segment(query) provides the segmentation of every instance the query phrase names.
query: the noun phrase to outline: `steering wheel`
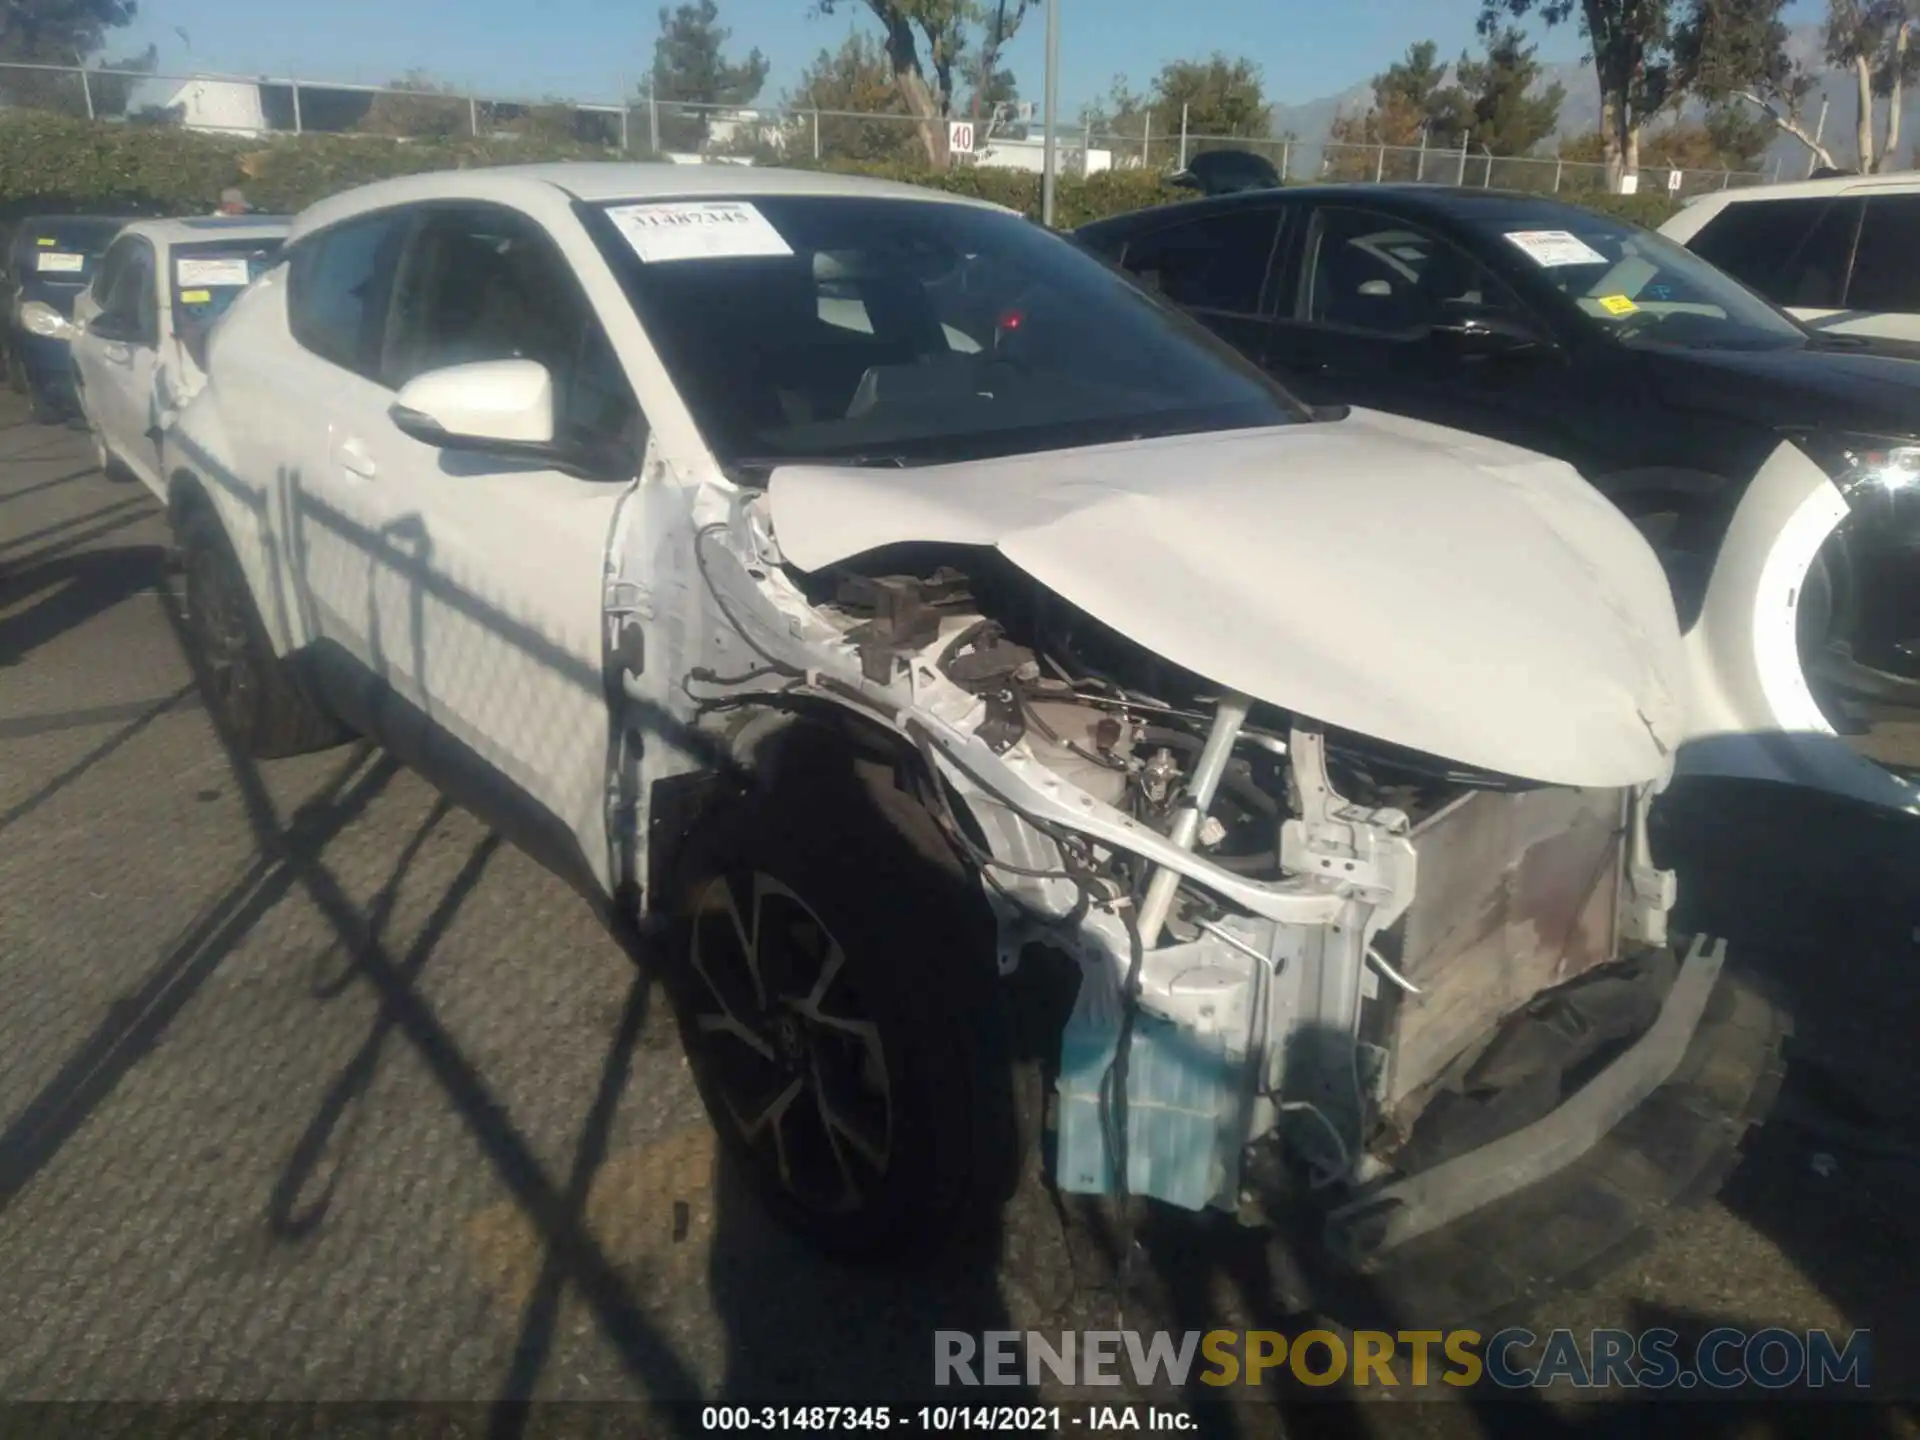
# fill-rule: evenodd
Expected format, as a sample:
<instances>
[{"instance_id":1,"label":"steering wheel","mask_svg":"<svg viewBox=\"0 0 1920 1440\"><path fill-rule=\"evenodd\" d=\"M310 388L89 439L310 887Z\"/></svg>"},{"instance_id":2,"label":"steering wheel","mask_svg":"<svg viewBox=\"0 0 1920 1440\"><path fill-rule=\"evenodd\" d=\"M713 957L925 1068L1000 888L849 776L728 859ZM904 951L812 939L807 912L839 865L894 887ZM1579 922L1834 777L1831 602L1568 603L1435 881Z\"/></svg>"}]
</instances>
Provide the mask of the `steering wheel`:
<instances>
[{"instance_id":1,"label":"steering wheel","mask_svg":"<svg viewBox=\"0 0 1920 1440\"><path fill-rule=\"evenodd\" d=\"M1615 338L1622 340L1631 339L1665 322L1669 317L1668 312L1658 312L1641 309L1621 319L1615 328Z\"/></svg>"}]
</instances>

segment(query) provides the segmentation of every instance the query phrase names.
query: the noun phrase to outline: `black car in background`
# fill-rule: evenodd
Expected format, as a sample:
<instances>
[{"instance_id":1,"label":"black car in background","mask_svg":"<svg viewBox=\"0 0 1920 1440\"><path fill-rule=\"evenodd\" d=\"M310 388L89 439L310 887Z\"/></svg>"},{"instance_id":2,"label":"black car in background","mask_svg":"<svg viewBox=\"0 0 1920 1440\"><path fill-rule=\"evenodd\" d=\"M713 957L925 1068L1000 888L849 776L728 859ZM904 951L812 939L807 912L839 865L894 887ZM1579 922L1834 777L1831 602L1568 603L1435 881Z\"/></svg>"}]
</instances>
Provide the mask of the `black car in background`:
<instances>
[{"instance_id":1,"label":"black car in background","mask_svg":"<svg viewBox=\"0 0 1920 1440\"><path fill-rule=\"evenodd\" d=\"M30 396L35 420L49 424L78 414L67 341L41 313L27 308L37 303L71 322L75 298L90 284L95 268L111 240L128 221L123 217L87 216L28 216L17 223L6 251L7 316L5 342L8 379L14 391Z\"/></svg>"},{"instance_id":2,"label":"black car in background","mask_svg":"<svg viewBox=\"0 0 1920 1440\"><path fill-rule=\"evenodd\" d=\"M1216 196L1280 187L1284 181L1275 167L1266 157L1250 151L1231 149L1206 150L1191 157L1184 167L1169 177L1171 185L1207 196Z\"/></svg>"},{"instance_id":3,"label":"black car in background","mask_svg":"<svg viewBox=\"0 0 1920 1440\"><path fill-rule=\"evenodd\" d=\"M1488 436L1568 461L1639 523L1667 565L1690 644L1713 649L1720 668L1699 703L1712 722L1838 736L1900 778L1901 792L1919 807L1920 638L1920 363L1869 354L1860 342L1815 334L1681 246L1626 222L1542 197L1436 186L1330 185L1235 194L1137 212L1085 226L1076 238L1203 323L1313 404L1363 406ZM1732 768L1789 778L1758 760Z\"/></svg>"}]
</instances>

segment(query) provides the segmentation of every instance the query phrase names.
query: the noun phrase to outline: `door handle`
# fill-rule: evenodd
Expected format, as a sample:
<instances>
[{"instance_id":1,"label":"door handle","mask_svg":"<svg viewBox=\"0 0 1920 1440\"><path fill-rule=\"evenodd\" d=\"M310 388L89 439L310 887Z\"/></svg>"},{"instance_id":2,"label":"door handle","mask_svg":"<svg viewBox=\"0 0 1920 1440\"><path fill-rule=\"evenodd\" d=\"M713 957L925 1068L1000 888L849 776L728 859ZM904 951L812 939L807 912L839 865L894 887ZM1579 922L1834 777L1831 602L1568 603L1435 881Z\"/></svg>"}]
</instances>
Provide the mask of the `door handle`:
<instances>
[{"instance_id":1,"label":"door handle","mask_svg":"<svg viewBox=\"0 0 1920 1440\"><path fill-rule=\"evenodd\" d=\"M342 468L352 474L368 479L374 478L377 468L373 459L358 440L350 439L342 442L336 447L335 458Z\"/></svg>"}]
</instances>

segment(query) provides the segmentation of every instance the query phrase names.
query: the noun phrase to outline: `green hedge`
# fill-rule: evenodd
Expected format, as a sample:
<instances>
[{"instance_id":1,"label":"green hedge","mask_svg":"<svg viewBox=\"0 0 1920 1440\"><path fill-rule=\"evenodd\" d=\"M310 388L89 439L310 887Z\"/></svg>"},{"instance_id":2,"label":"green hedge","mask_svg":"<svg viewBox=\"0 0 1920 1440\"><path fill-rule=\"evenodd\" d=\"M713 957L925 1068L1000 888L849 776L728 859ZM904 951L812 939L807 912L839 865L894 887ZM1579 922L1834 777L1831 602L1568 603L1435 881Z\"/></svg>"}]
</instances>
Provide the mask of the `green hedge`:
<instances>
[{"instance_id":1,"label":"green hedge","mask_svg":"<svg viewBox=\"0 0 1920 1440\"><path fill-rule=\"evenodd\" d=\"M420 141L341 135L278 136L264 139L213 136L160 126L88 122L42 113L0 113L0 218L39 212L202 213L213 209L222 190L237 185L264 211L291 212L345 188L396 175L531 161L610 158L603 148L532 138ZM1155 171L1123 170L1057 180L1056 221L1067 229L1113 214L1188 197ZM877 176L978 196L1037 217L1040 211L1040 176L983 166L940 170L888 164L828 164L827 168ZM1654 227L1676 208L1664 194L1624 196L1598 193L1564 197Z\"/></svg>"}]
</instances>

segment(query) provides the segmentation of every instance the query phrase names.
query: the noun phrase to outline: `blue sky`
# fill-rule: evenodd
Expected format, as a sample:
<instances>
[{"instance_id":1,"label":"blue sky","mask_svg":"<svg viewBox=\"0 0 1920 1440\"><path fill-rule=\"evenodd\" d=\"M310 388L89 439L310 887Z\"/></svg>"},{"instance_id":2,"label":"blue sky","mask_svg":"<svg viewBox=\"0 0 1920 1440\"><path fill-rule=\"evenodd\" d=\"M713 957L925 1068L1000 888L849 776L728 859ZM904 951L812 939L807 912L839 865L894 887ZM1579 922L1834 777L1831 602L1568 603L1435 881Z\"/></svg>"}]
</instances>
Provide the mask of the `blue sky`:
<instances>
[{"instance_id":1,"label":"blue sky","mask_svg":"<svg viewBox=\"0 0 1920 1440\"><path fill-rule=\"evenodd\" d=\"M163 72L212 71L379 83L416 67L447 81L506 96L558 94L578 99L614 99L629 91L650 62L659 0L231 0L140 0L141 17L128 35L134 49L156 42ZM1299 103L1336 92L1384 67L1413 40L1432 37L1449 57L1471 43L1476 0L1322 0L1061 0L1063 113L1104 92L1117 72L1143 83L1164 61L1219 50L1259 62L1274 100ZM872 25L860 0L842 0L843 15L811 18L812 0L718 0L739 51L757 45L774 65L767 98L776 98L820 48L836 45L854 25ZM1042 15L1034 13L1008 51L1027 97L1040 96ZM1577 57L1579 41L1570 33L1543 36L1542 55L1556 60Z\"/></svg>"}]
</instances>

